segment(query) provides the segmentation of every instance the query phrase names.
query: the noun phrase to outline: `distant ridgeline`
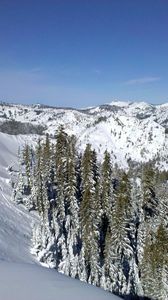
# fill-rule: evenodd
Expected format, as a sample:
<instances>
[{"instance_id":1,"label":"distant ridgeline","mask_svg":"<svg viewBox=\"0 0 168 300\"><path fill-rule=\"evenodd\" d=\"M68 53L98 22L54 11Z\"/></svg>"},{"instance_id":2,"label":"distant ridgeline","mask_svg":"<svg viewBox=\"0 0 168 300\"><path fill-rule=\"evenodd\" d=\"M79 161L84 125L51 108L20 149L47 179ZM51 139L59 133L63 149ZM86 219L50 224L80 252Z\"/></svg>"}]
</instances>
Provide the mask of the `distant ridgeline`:
<instances>
[{"instance_id":1,"label":"distant ridgeline","mask_svg":"<svg viewBox=\"0 0 168 300\"><path fill-rule=\"evenodd\" d=\"M132 167L127 173L116 167L112 169L110 155L106 150L102 164L97 161L97 155L88 143L82 156L77 152L75 137L67 135L61 127L56 136L56 142L52 144L48 134L45 141L39 141L35 151L26 145L20 156L20 170L17 180L14 184L14 198L17 203L24 203L29 210L36 210L40 216L40 224L33 229L33 250L39 260L65 274L100 287L122 296L128 295L129 299L137 299L145 297L156 300L168 300L168 187L167 183L168 173L159 171L153 167L152 162Z\"/></svg>"}]
</instances>

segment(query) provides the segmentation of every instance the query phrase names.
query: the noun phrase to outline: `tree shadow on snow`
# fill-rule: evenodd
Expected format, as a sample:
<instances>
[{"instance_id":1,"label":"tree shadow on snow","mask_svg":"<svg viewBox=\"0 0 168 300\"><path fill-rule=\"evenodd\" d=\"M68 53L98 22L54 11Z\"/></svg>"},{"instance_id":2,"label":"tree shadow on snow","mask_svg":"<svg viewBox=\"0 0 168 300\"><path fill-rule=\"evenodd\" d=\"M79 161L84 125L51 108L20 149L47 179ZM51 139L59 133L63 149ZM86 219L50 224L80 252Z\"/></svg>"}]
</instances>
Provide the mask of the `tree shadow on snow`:
<instances>
[{"instance_id":1,"label":"tree shadow on snow","mask_svg":"<svg viewBox=\"0 0 168 300\"><path fill-rule=\"evenodd\" d=\"M125 296L120 296L125 300L154 300L152 298L139 296L129 295L123 295Z\"/></svg>"}]
</instances>

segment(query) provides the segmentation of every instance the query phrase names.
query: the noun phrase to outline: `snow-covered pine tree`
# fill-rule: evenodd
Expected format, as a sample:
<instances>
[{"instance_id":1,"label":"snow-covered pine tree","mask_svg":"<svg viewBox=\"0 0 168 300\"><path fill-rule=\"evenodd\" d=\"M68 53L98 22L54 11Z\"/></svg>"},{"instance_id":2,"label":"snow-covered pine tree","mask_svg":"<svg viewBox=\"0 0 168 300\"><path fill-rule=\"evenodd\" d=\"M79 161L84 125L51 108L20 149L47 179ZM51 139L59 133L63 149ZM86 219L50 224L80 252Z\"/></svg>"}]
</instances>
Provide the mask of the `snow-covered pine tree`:
<instances>
[{"instance_id":1,"label":"snow-covered pine tree","mask_svg":"<svg viewBox=\"0 0 168 300\"><path fill-rule=\"evenodd\" d=\"M138 223L137 240L137 254L138 262L139 266L142 262L144 249L145 248L146 238L148 238L149 233L151 232L154 224L154 219L156 220L158 213L158 200L156 196L156 174L152 164L150 163L146 163L148 164L143 164L141 165L141 169L139 171L139 187L137 187L137 194L135 195L137 206L137 214L139 225Z\"/></svg>"},{"instance_id":2,"label":"snow-covered pine tree","mask_svg":"<svg viewBox=\"0 0 168 300\"><path fill-rule=\"evenodd\" d=\"M150 219L155 217L158 213L157 207L158 205L158 200L156 197L156 190L155 192L156 184L156 173L152 164L153 163L148 163L144 165L142 169L142 180L143 198L143 207L145 221L150 221Z\"/></svg>"},{"instance_id":3,"label":"snow-covered pine tree","mask_svg":"<svg viewBox=\"0 0 168 300\"><path fill-rule=\"evenodd\" d=\"M92 152L92 168L93 172L94 188L94 193L93 198L91 202L91 212L93 220L92 221L92 229L91 240L90 242L92 246L91 248L90 255L90 275L88 281L89 283L100 286L100 248L99 250L100 244L100 233L101 221L102 213L100 197L100 177L98 164L96 151L94 149Z\"/></svg>"},{"instance_id":4,"label":"snow-covered pine tree","mask_svg":"<svg viewBox=\"0 0 168 300\"><path fill-rule=\"evenodd\" d=\"M56 145L51 143L48 134L43 142L39 141L35 153L35 160L29 150L25 148L25 167L21 161L17 188L23 201L25 180L26 176L31 179L31 195L35 202L35 206L40 216L40 225L34 229L33 239L36 246L35 250L40 260L66 274L102 287L121 295L143 295L141 285L142 284L145 296L160 300L167 299L168 289L168 263L167 252L168 244L167 240L168 228L167 180L164 174L158 174L151 164L144 164L140 170L140 166L126 173L120 170L115 169L115 178L111 166L109 154L106 150L101 168L97 162L96 152L92 150L90 144L87 145L83 155L77 155L75 137L68 137L62 126L57 133ZM30 164L33 157L34 163Z\"/></svg>"},{"instance_id":5,"label":"snow-covered pine tree","mask_svg":"<svg viewBox=\"0 0 168 300\"><path fill-rule=\"evenodd\" d=\"M51 165L51 145L50 140L48 132L46 135L45 142L43 144L42 151L43 161L44 175L46 179L46 181L50 181L50 177Z\"/></svg>"},{"instance_id":6,"label":"snow-covered pine tree","mask_svg":"<svg viewBox=\"0 0 168 300\"><path fill-rule=\"evenodd\" d=\"M42 215L44 212L44 205L43 192L44 184L43 180L43 176L42 171L43 173L42 156L42 148L41 141L39 138L36 152L36 162L34 170L34 177L35 181L34 184L36 200L35 203L36 203L36 207L40 215Z\"/></svg>"},{"instance_id":7,"label":"snow-covered pine tree","mask_svg":"<svg viewBox=\"0 0 168 300\"><path fill-rule=\"evenodd\" d=\"M101 218L100 239L100 260L102 269L100 283L101 287L106 288L106 282L108 271L108 269L107 271L109 265L107 261L108 251L107 249L110 244L110 240L107 238L110 234L110 224L112 209L112 207L114 203L113 193L112 176L112 169L111 164L110 155L106 149L104 156L103 162L101 168L101 179L100 183L101 197L101 202L102 214ZM109 245L107 247L107 240L109 241Z\"/></svg>"},{"instance_id":8,"label":"snow-covered pine tree","mask_svg":"<svg viewBox=\"0 0 168 300\"><path fill-rule=\"evenodd\" d=\"M131 241L134 237L134 226L132 218L131 188L130 180L128 176L125 172L121 172L118 188L114 193L114 199L115 197L114 205L111 212L111 217L109 227L106 235L105 248L105 266L106 288L107 289L121 295L128 294L135 294L134 287L132 284L134 275L134 269L135 261Z\"/></svg>"},{"instance_id":9,"label":"snow-covered pine tree","mask_svg":"<svg viewBox=\"0 0 168 300\"><path fill-rule=\"evenodd\" d=\"M144 255L141 267L141 278L144 291L144 295L149 297L155 300L168 300L168 255L167 251L168 247L168 236L167 231L162 223L158 228L156 233L151 235L151 238L147 237L144 250Z\"/></svg>"},{"instance_id":10,"label":"snow-covered pine tree","mask_svg":"<svg viewBox=\"0 0 168 300\"><path fill-rule=\"evenodd\" d=\"M29 193L31 193L31 185L32 187L31 178L31 164L32 166L31 159L31 149L28 144L26 144L24 149L23 150L23 157L25 168L26 180L26 184L28 192Z\"/></svg>"},{"instance_id":11,"label":"snow-covered pine tree","mask_svg":"<svg viewBox=\"0 0 168 300\"><path fill-rule=\"evenodd\" d=\"M38 144L36 150L35 157L34 176L32 192L36 206L37 211L39 212L40 218L40 223L38 226L38 228L34 228L33 237L33 241L35 248L36 253L43 249L46 249L48 245L49 241L50 234L49 221L49 201L47 193L46 182L47 178L45 173L46 169L45 166L44 151L43 146L44 148L44 143L43 145L41 141L39 138ZM42 261L47 261L47 260L44 254L43 256L42 256L38 258Z\"/></svg>"},{"instance_id":12,"label":"snow-covered pine tree","mask_svg":"<svg viewBox=\"0 0 168 300\"><path fill-rule=\"evenodd\" d=\"M18 175L16 181L14 183L14 188L13 197L14 201L18 204L23 203L24 184L23 175L22 164L23 166L23 161L22 161L23 159L20 148L18 150Z\"/></svg>"},{"instance_id":13,"label":"snow-covered pine tree","mask_svg":"<svg viewBox=\"0 0 168 300\"><path fill-rule=\"evenodd\" d=\"M168 231L168 204L167 197L168 193L167 176L167 172L158 172L157 170L157 185L155 188L156 193L156 197L158 200L158 223L163 223L167 229Z\"/></svg>"},{"instance_id":14,"label":"snow-covered pine tree","mask_svg":"<svg viewBox=\"0 0 168 300\"><path fill-rule=\"evenodd\" d=\"M67 170L67 154L69 141L68 136L65 132L62 125L57 132L56 137L55 157L54 176L54 180L56 187L56 195L55 204L52 208L53 228L54 229L56 253L55 252L56 262L56 266L59 271L69 275L69 269L66 262L68 253L66 241L67 236L67 232L65 227L66 219L66 192L68 171Z\"/></svg>"},{"instance_id":15,"label":"snow-covered pine tree","mask_svg":"<svg viewBox=\"0 0 168 300\"><path fill-rule=\"evenodd\" d=\"M86 277L84 280L94 284L98 284L99 276L99 257L98 253L99 229L99 215L100 217L99 209L100 205L99 200L98 194L99 196L98 188L97 183L98 185L98 176L96 173L97 168L96 165L97 161L96 160L95 152L92 151L90 144L87 144L83 155L81 168L82 170L82 199L80 207L80 215L82 238L82 250L81 254L84 256L80 260L85 262L86 273Z\"/></svg>"},{"instance_id":16,"label":"snow-covered pine tree","mask_svg":"<svg viewBox=\"0 0 168 300\"><path fill-rule=\"evenodd\" d=\"M139 205L138 217L139 217L138 239L137 251L138 255L139 264L141 264L143 258L143 254L145 247L146 242L146 238L150 238L150 234L154 228L154 220L156 220L158 216L158 200L156 196L156 173L154 169L154 167L151 162L149 163L144 164L141 166L140 177L140 191L141 195L137 201Z\"/></svg>"},{"instance_id":17,"label":"snow-covered pine tree","mask_svg":"<svg viewBox=\"0 0 168 300\"><path fill-rule=\"evenodd\" d=\"M104 217L109 220L111 217L111 213L113 202L113 194L112 175L112 171L110 155L107 150L106 150L104 154L104 159L102 164L101 177L101 200Z\"/></svg>"},{"instance_id":18,"label":"snow-covered pine tree","mask_svg":"<svg viewBox=\"0 0 168 300\"><path fill-rule=\"evenodd\" d=\"M64 273L73 277L78 277L78 256L80 251L78 243L79 239L79 208L77 198L77 184L76 163L77 159L76 148L76 140L74 136L70 136L72 137L68 137L67 149L66 154L66 160L67 176L65 192L65 221L66 239L67 255L65 259L64 265L65 269L64 268Z\"/></svg>"},{"instance_id":19,"label":"snow-covered pine tree","mask_svg":"<svg viewBox=\"0 0 168 300\"><path fill-rule=\"evenodd\" d=\"M56 138L56 142L55 161L55 179L57 187L57 204L56 202L57 208L57 213L58 213L57 217L60 223L62 225L65 219L65 194L67 179L67 150L69 141L68 140L68 136L65 132L63 126L61 126L57 133Z\"/></svg>"},{"instance_id":20,"label":"snow-covered pine tree","mask_svg":"<svg viewBox=\"0 0 168 300\"><path fill-rule=\"evenodd\" d=\"M35 209L35 203L33 189L34 185L33 184L34 177L33 179L34 161L34 152L32 146L26 144L22 152L23 157L23 161L22 174L24 182L24 197L25 201L24 201L26 206L29 211Z\"/></svg>"}]
</instances>

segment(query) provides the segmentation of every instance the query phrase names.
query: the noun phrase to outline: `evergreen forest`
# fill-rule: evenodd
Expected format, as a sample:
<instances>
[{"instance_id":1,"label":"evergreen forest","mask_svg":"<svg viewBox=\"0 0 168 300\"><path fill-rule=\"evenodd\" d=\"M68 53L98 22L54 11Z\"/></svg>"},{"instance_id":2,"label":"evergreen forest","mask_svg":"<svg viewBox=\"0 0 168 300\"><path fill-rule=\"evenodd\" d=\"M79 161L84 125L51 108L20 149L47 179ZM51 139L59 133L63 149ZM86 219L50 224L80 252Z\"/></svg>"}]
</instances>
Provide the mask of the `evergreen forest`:
<instances>
[{"instance_id":1,"label":"evergreen forest","mask_svg":"<svg viewBox=\"0 0 168 300\"><path fill-rule=\"evenodd\" d=\"M139 164L130 161L129 170L122 170L112 163L109 152L105 151L103 160L100 162L97 158L97 154L90 144L86 145L83 153L79 153L76 144L76 138L67 134L61 126L53 139L47 134L45 140L39 140L35 148L26 144L19 155L19 171L16 179L13 183L13 196L16 203L25 205L29 211L35 211L39 217L39 222L34 224L32 237L33 251L39 261L67 275L102 288L126 299L141 299L164 300L168 299L168 173L155 168L155 162L151 161Z\"/></svg>"}]
</instances>

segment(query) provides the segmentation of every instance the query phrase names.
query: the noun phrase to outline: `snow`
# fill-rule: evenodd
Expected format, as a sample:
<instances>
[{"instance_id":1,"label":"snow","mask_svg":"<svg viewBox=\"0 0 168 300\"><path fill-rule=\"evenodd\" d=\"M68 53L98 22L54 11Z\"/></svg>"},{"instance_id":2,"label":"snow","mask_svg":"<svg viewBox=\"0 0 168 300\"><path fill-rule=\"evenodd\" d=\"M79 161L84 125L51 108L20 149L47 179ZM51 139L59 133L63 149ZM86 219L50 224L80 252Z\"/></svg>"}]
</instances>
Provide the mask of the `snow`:
<instances>
[{"instance_id":1,"label":"snow","mask_svg":"<svg viewBox=\"0 0 168 300\"><path fill-rule=\"evenodd\" d=\"M119 298L103 290L70 278L63 275L59 274L54 270L45 268L39 265L35 258L31 253L32 223L39 221L36 216L27 212L24 207L15 205L12 201L12 190L10 184L10 175L8 169L9 165L17 171L17 157L18 147L22 147L25 142L30 142L30 136L11 136L6 134L0 133L0 299L7 300L60 300L75 299L85 300L83 299L92 300L94 299L99 300L109 299L114 300Z\"/></svg>"},{"instance_id":2,"label":"snow","mask_svg":"<svg viewBox=\"0 0 168 300\"><path fill-rule=\"evenodd\" d=\"M8 170L8 166L14 166L17 159L18 147L24 143L24 138L19 136L11 136L4 134L0 133L0 259L3 260L17 262L33 262L33 258L30 254L29 249L31 245L31 223L37 221L35 217L30 215L23 207L19 207L14 204L11 200L12 196L12 190L10 182L10 176Z\"/></svg>"},{"instance_id":3,"label":"snow","mask_svg":"<svg viewBox=\"0 0 168 300\"><path fill-rule=\"evenodd\" d=\"M46 125L46 132L54 135L60 124L63 124L68 134L75 134L77 138L77 142L79 150L83 151L87 142L91 143L92 147L97 151L99 160L102 160L103 154L106 149L110 152L113 164L117 163L122 168L128 168L127 160L131 158L137 162L144 162L159 156L160 161L157 162L162 170L168 169L167 152L168 154L168 135L164 133L168 125L168 104L154 106L143 102L126 103L121 101L114 101L109 104L111 108L102 108L100 106L83 111L70 109L62 109L44 108L40 106L6 105L0 104L0 123L9 120L14 119L20 122L30 122L35 125L40 124ZM59 274L54 270L48 269L40 266L31 252L32 223L39 221L36 215L28 213L24 207L16 205L12 200L12 190L10 184L10 179L9 166L15 169L16 174L18 169L17 158L18 148L23 146L25 143L34 144L37 140L38 136L28 135L20 135L14 136L0 133L0 299L7 300L23 299L26 300L33 300L82 299L102 300L105 299L119 299L111 294L97 288ZM118 108L113 110L113 106Z\"/></svg>"},{"instance_id":4,"label":"snow","mask_svg":"<svg viewBox=\"0 0 168 300\"><path fill-rule=\"evenodd\" d=\"M100 106L83 111L70 109L44 108L40 106L6 105L0 104L0 123L13 119L20 122L29 122L35 125L46 125L46 131L53 135L61 124L63 124L67 133L76 135L79 150L83 151L87 143L91 143L92 147L97 151L99 160L102 160L104 152L106 149L110 152L113 165L117 163L119 167L127 169L128 165L127 160L131 159L137 162L144 162L159 156L159 167L163 170L168 169L167 152L168 154L168 135L164 133L168 125L168 104L154 106L143 102L133 102L113 101L106 107ZM10 185L10 179L9 166L15 169L16 175L18 168L17 158L18 148L22 148L25 143L34 144L39 137L31 135L19 135L15 136L4 134L0 132L0 298L4 300L27 299L43 300L70 299L93 299L120 299L98 288L97 288L59 274L54 270L48 269L40 266L31 252L32 224L39 221L36 215L28 213L25 208L12 202L12 189Z\"/></svg>"},{"instance_id":5,"label":"snow","mask_svg":"<svg viewBox=\"0 0 168 300\"><path fill-rule=\"evenodd\" d=\"M123 107L127 107L132 103L129 101L122 101L114 100L111 102L106 104L113 106Z\"/></svg>"},{"instance_id":6,"label":"snow","mask_svg":"<svg viewBox=\"0 0 168 300\"><path fill-rule=\"evenodd\" d=\"M54 270L49 269L41 267L36 265L26 264L21 264L2 262L0 260L0 298L4 300L65 300L69 299L78 300L115 300L119 299L119 298L98 288L95 287L70 278L58 273Z\"/></svg>"},{"instance_id":7,"label":"snow","mask_svg":"<svg viewBox=\"0 0 168 300\"><path fill-rule=\"evenodd\" d=\"M168 169L168 164L164 162L168 149L168 140L165 134L165 129L168 125L168 104L158 105L154 106L143 102L126 102L114 100L106 106L100 106L84 110L79 110L58 108L25 106L21 105L0 105L0 122L7 120L15 119L20 122L29 122L35 125L41 124L46 126L46 131L53 136L60 125L64 125L65 129L68 134L74 134L77 138L77 143L78 147L82 152L87 143L91 143L92 147L97 151L99 160L102 160L104 151L107 149L111 154L112 163L126 169L128 168L128 160L133 160L137 162L145 162L159 157L161 165ZM162 157L159 156L162 152Z\"/></svg>"}]
</instances>

